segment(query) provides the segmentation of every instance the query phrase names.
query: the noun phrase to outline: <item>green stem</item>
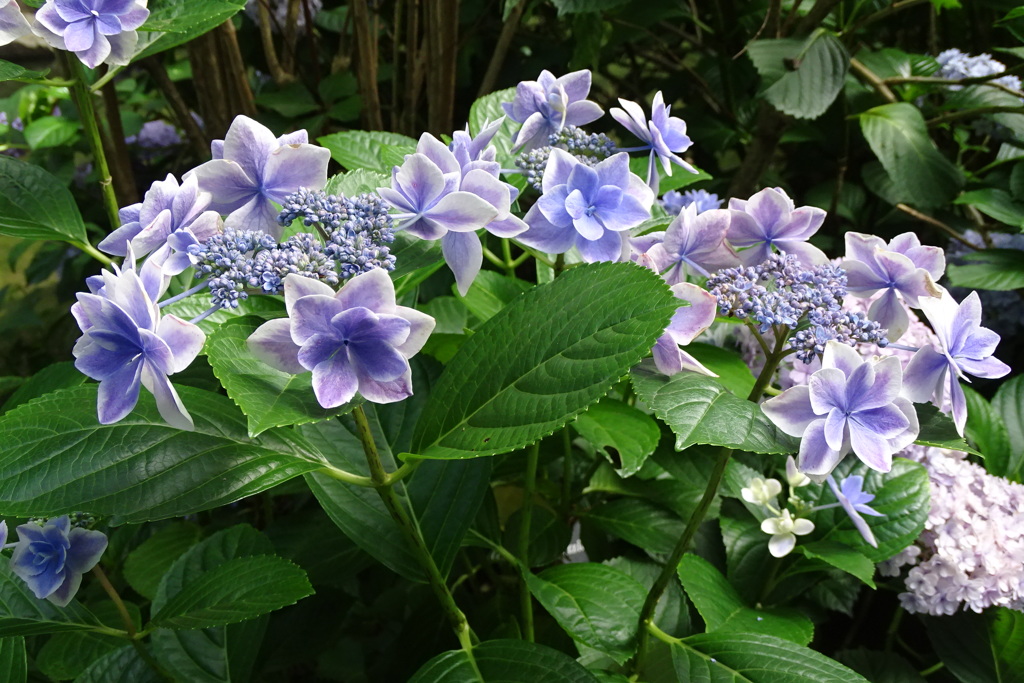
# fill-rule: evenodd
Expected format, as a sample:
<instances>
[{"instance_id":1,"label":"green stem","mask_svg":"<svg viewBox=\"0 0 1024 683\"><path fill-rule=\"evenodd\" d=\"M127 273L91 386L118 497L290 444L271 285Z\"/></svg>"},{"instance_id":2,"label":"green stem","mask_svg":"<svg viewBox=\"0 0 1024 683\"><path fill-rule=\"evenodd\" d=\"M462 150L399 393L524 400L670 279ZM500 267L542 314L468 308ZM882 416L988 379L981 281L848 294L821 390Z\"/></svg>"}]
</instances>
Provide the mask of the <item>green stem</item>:
<instances>
[{"instance_id":1,"label":"green stem","mask_svg":"<svg viewBox=\"0 0 1024 683\"><path fill-rule=\"evenodd\" d=\"M321 469L320 473L342 482L361 487L372 488L378 486L372 478L354 474L342 469L328 465Z\"/></svg>"},{"instance_id":2,"label":"green stem","mask_svg":"<svg viewBox=\"0 0 1024 683\"><path fill-rule=\"evenodd\" d=\"M505 266L509 276L511 277L515 277L515 266L511 254L511 241L507 238L502 238L501 242L502 246L502 254Z\"/></svg>"},{"instance_id":3,"label":"green stem","mask_svg":"<svg viewBox=\"0 0 1024 683\"><path fill-rule=\"evenodd\" d=\"M539 442L529 449L527 456L522 505L520 513L520 525L518 543L518 555L526 573L530 567L529 554L533 499L536 486L536 478L539 460ZM534 642L534 629L532 605L532 596L524 577L520 586L520 600L523 624L523 630L524 638L530 642Z\"/></svg>"},{"instance_id":4,"label":"green stem","mask_svg":"<svg viewBox=\"0 0 1024 683\"><path fill-rule=\"evenodd\" d=\"M97 92L115 77L123 70L124 66L116 66L108 69L106 73L95 82L90 88L92 91Z\"/></svg>"},{"instance_id":5,"label":"green stem","mask_svg":"<svg viewBox=\"0 0 1024 683\"><path fill-rule=\"evenodd\" d=\"M454 598L427 547L419 528L412 519L389 482L389 475L385 470L375 443L370 426L362 406L357 406L353 412L358 435L361 440L373 483L382 501L399 528L425 572L429 583L470 662L480 676L472 651L474 637L465 616L456 604Z\"/></svg>"},{"instance_id":6,"label":"green stem","mask_svg":"<svg viewBox=\"0 0 1024 683\"><path fill-rule=\"evenodd\" d=\"M500 258L487 248L487 247L483 247L483 253L484 257L491 263L497 267L504 269L506 268L506 262Z\"/></svg>"},{"instance_id":7,"label":"green stem","mask_svg":"<svg viewBox=\"0 0 1024 683\"><path fill-rule=\"evenodd\" d=\"M104 203L112 229L120 227L119 209L112 178L104 151L92 99L94 94L87 84L84 70L77 58L70 53L63 53L69 72L73 76L75 83L70 90L81 119L85 135L93 155L100 178L100 183Z\"/></svg>"},{"instance_id":8,"label":"green stem","mask_svg":"<svg viewBox=\"0 0 1024 683\"><path fill-rule=\"evenodd\" d=\"M109 265L113 262L109 257L101 252L90 244L86 242L72 241L71 244L86 254L92 257L104 265Z\"/></svg>"},{"instance_id":9,"label":"green stem","mask_svg":"<svg viewBox=\"0 0 1024 683\"><path fill-rule=\"evenodd\" d=\"M926 677L941 670L945 666L943 661L939 661L934 665L923 670L918 673L922 677Z\"/></svg>"},{"instance_id":10,"label":"green stem","mask_svg":"<svg viewBox=\"0 0 1024 683\"><path fill-rule=\"evenodd\" d=\"M670 645L680 643L681 640L670 635L660 629L652 622L647 627L650 633L663 642Z\"/></svg>"},{"instance_id":11,"label":"green stem","mask_svg":"<svg viewBox=\"0 0 1024 683\"><path fill-rule=\"evenodd\" d=\"M152 656L141 641L132 618L119 594L110 581L98 563L93 567L92 572L114 604L125 626L125 635L137 652L142 660L156 672L160 677L173 683L173 679Z\"/></svg>"}]
</instances>

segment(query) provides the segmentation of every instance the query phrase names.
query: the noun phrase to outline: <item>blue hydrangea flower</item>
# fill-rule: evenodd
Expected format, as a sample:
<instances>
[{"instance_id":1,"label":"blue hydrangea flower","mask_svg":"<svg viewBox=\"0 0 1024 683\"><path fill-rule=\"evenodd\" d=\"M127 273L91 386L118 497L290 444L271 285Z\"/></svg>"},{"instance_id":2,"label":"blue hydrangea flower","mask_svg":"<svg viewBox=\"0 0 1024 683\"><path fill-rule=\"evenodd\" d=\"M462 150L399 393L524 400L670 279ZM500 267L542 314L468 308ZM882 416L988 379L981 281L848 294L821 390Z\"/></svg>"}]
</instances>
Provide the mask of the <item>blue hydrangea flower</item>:
<instances>
[{"instance_id":1,"label":"blue hydrangea flower","mask_svg":"<svg viewBox=\"0 0 1024 683\"><path fill-rule=\"evenodd\" d=\"M983 77L1003 72L1007 69L1004 64L994 59L989 53L983 53L979 55L969 55L955 48L951 48L940 53L936 58L941 68L937 75L941 78L952 80L976 77ZM1022 87L1020 78L1011 74L993 80L992 83L998 83L1014 90L1020 91ZM959 85L950 85L949 90L958 90L964 87Z\"/></svg>"},{"instance_id":2,"label":"blue hydrangea flower","mask_svg":"<svg viewBox=\"0 0 1024 683\"><path fill-rule=\"evenodd\" d=\"M876 497L862 490L864 479L859 475L855 475L845 478L838 487L834 479L830 474L827 479L828 485L836 496L840 505L849 517L857 530L868 544L877 548L877 542L871 529L861 515L878 516L885 516L867 505Z\"/></svg>"},{"instance_id":3,"label":"blue hydrangea flower","mask_svg":"<svg viewBox=\"0 0 1024 683\"><path fill-rule=\"evenodd\" d=\"M154 120L145 122L137 135L127 136L124 141L128 144L135 144L144 149L153 150L160 150L174 147L182 143L181 137L176 127L165 120Z\"/></svg>"},{"instance_id":4,"label":"blue hydrangea flower","mask_svg":"<svg viewBox=\"0 0 1024 683\"><path fill-rule=\"evenodd\" d=\"M31 27L22 12L16 0L0 0L0 46L8 44L22 37L32 33Z\"/></svg>"},{"instance_id":5,"label":"blue hydrangea flower","mask_svg":"<svg viewBox=\"0 0 1024 683\"><path fill-rule=\"evenodd\" d=\"M565 253L575 245L586 262L618 261L628 257L628 231L649 217L654 195L642 180L630 172L627 153L616 154L591 168L564 151L556 149L551 153L543 182L544 193L524 217L530 229L518 237L523 244L551 254Z\"/></svg>"},{"instance_id":6,"label":"blue hydrangea flower","mask_svg":"<svg viewBox=\"0 0 1024 683\"><path fill-rule=\"evenodd\" d=\"M81 585L82 574L92 569L99 561L107 546L107 537L101 532L77 527L71 528L69 517L65 515L40 525L32 523L17 526L18 540L11 558L11 568L14 574L22 578L37 598L46 599L61 607L68 605Z\"/></svg>"},{"instance_id":7,"label":"blue hydrangea flower","mask_svg":"<svg viewBox=\"0 0 1024 683\"><path fill-rule=\"evenodd\" d=\"M889 472L893 454L913 442L919 431L917 415L910 401L900 396L903 380L902 368L898 357L892 356L868 362L853 348L831 340L826 346L822 360L822 369L812 375L807 385L794 386L762 404L762 410L781 430L792 436L802 437L798 458L798 469L819 481L825 478L850 450L871 468L881 472Z\"/></svg>"},{"instance_id":8,"label":"blue hydrangea flower","mask_svg":"<svg viewBox=\"0 0 1024 683\"><path fill-rule=\"evenodd\" d=\"M773 246L782 252L794 254L806 265L816 265L824 263L828 260L822 251L806 242L822 226L826 212L816 207L796 207L792 199L780 188L765 188L747 200L731 199L728 208L734 212L728 236L731 243L737 250L744 265L752 265L763 262L772 252Z\"/></svg>"},{"instance_id":9,"label":"blue hydrangea flower","mask_svg":"<svg viewBox=\"0 0 1024 683\"><path fill-rule=\"evenodd\" d=\"M226 216L225 227L262 231L278 239L282 233L274 202L281 203L300 188L321 189L326 183L330 153L327 149L309 144L307 132L302 130L276 138L268 128L245 116L236 116L224 140L215 140L211 145L213 159L186 173L186 178L194 174L198 179L200 190L211 193L213 198L210 208Z\"/></svg>"},{"instance_id":10,"label":"blue hydrangea flower","mask_svg":"<svg viewBox=\"0 0 1024 683\"><path fill-rule=\"evenodd\" d=\"M596 120L603 115L603 110L595 103L587 100L591 85L591 72L587 70L576 71L557 78L549 71L543 69L537 81L523 81L518 84L513 102L501 104L505 112L513 121L523 124L513 137L514 149L522 148L526 151L545 145L548 137L568 126L583 126Z\"/></svg>"},{"instance_id":11,"label":"blue hydrangea flower","mask_svg":"<svg viewBox=\"0 0 1024 683\"><path fill-rule=\"evenodd\" d=\"M54 47L74 53L88 68L94 68L103 63L119 65L127 65L133 56L138 40L137 30L148 18L147 0L47 0L46 4L37 11L35 17L40 34Z\"/></svg>"},{"instance_id":12,"label":"blue hydrangea flower","mask_svg":"<svg viewBox=\"0 0 1024 683\"><path fill-rule=\"evenodd\" d=\"M727 210L713 210L698 214L697 207L692 204L682 209L667 229L663 241L651 247L648 253L670 286L685 281L688 272L694 273L707 278L711 272L738 264L737 253L725 242L732 214Z\"/></svg>"},{"instance_id":13,"label":"blue hydrangea flower","mask_svg":"<svg viewBox=\"0 0 1024 683\"><path fill-rule=\"evenodd\" d=\"M666 175L672 176L672 164L677 164L692 173L697 174L698 170L677 155L692 146L692 142L686 134L686 124L682 119L670 116L671 105L665 106L662 93L658 91L653 99L651 119L647 119L642 108L638 104L620 98L619 102L623 109L613 108L609 112L613 118L645 143L642 149L650 149L647 183L657 193L659 185L659 173L656 164L659 160Z\"/></svg>"},{"instance_id":14,"label":"blue hydrangea flower","mask_svg":"<svg viewBox=\"0 0 1024 683\"><path fill-rule=\"evenodd\" d=\"M396 305L393 283L385 270L375 269L351 278L336 294L329 286L311 279L289 275L283 282L288 317L272 320L259 327L248 339L248 347L256 357L282 372L297 374L312 371L313 389L319 404L325 408L334 408L352 400L357 392L367 400L376 403L389 403L403 400L412 394L411 371L408 360L422 348L435 324L434 318L413 309Z\"/></svg>"},{"instance_id":15,"label":"blue hydrangea flower","mask_svg":"<svg viewBox=\"0 0 1024 683\"><path fill-rule=\"evenodd\" d=\"M188 430L194 429L192 420L167 377L188 367L205 344L205 335L197 326L171 315L162 316L154 300L159 294L159 283L154 278L142 277L133 269L123 268L116 272L102 271L100 287L95 279L89 283L94 293L79 293L71 310L83 333L74 346L75 366L82 373L100 382L98 397L98 416L101 424L110 424L121 420L135 407L142 386L153 393L161 416L172 426Z\"/></svg>"},{"instance_id":16,"label":"blue hydrangea flower","mask_svg":"<svg viewBox=\"0 0 1024 683\"><path fill-rule=\"evenodd\" d=\"M718 376L681 347L689 344L715 321L717 307L715 297L706 291L691 283L680 283L671 287L672 294L687 304L677 309L664 333L656 342L652 353L657 369L664 374L671 376L685 370L714 377Z\"/></svg>"},{"instance_id":17,"label":"blue hydrangea flower","mask_svg":"<svg viewBox=\"0 0 1024 683\"><path fill-rule=\"evenodd\" d=\"M539 192L543 192L543 177L552 149L560 149L564 150L581 162L589 166L593 166L616 153L617 150L613 141L604 133L588 133L577 126L567 126L560 131L549 136L547 145L523 152L515 157L515 164L523 174L528 184Z\"/></svg>"},{"instance_id":18,"label":"blue hydrangea flower","mask_svg":"<svg viewBox=\"0 0 1024 683\"><path fill-rule=\"evenodd\" d=\"M940 351L928 346L919 349L905 369L905 394L914 402L926 402L930 400L941 407L945 389L948 384L952 408L953 419L959 434L963 435L967 417L966 399L959 380L968 374L983 378L1001 378L1010 372L1010 367L992 356L1000 340L999 335L987 328L981 326L981 304L977 292L972 292L959 305L944 288L940 298L921 298L920 305L940 342Z\"/></svg>"},{"instance_id":19,"label":"blue hydrangea flower","mask_svg":"<svg viewBox=\"0 0 1024 683\"><path fill-rule=\"evenodd\" d=\"M721 208L723 201L717 195L702 189L681 192L674 190L665 193L659 202L668 214L675 215L687 206L694 205L698 214L708 211Z\"/></svg>"}]
</instances>

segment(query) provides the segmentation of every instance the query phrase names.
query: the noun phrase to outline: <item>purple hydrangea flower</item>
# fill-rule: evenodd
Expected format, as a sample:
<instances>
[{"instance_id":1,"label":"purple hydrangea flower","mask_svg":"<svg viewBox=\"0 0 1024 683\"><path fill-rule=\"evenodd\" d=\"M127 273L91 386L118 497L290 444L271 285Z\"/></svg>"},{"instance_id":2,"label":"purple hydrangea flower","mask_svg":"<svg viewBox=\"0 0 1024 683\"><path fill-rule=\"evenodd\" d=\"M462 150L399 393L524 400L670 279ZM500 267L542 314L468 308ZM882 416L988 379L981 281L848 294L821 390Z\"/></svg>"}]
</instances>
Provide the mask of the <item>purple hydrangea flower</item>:
<instances>
[{"instance_id":1,"label":"purple hydrangea flower","mask_svg":"<svg viewBox=\"0 0 1024 683\"><path fill-rule=\"evenodd\" d=\"M376 403L392 403L412 396L411 373L408 359L421 349L436 324L433 318L414 309L396 305L393 283L385 270L375 269L351 278L337 293L324 283L291 274L284 279L284 293L288 317L269 321L257 329L248 339L248 346L255 356L282 372L297 374L312 371L313 388L319 404L325 408L334 408L352 400L357 392L367 400Z\"/></svg>"},{"instance_id":2,"label":"purple hydrangea flower","mask_svg":"<svg viewBox=\"0 0 1024 683\"><path fill-rule=\"evenodd\" d=\"M8 44L24 36L32 33L31 27L22 12L16 0L0 0L0 46Z\"/></svg>"},{"instance_id":3,"label":"purple hydrangea flower","mask_svg":"<svg viewBox=\"0 0 1024 683\"><path fill-rule=\"evenodd\" d=\"M686 134L686 124L682 119L670 116L671 105L665 106L662 94L659 90L653 98L651 120L647 119L642 108L634 102L618 99L622 109L612 108L609 112L613 118L645 143L643 149L650 148L647 183L657 193L659 185L659 173L655 162L659 160L666 175L671 176L673 163L694 174L699 173L696 169L677 155L690 147L693 143Z\"/></svg>"},{"instance_id":4,"label":"purple hydrangea flower","mask_svg":"<svg viewBox=\"0 0 1024 683\"><path fill-rule=\"evenodd\" d=\"M657 369L664 374L671 376L685 370L710 376L717 377L715 373L706 368L695 358L680 347L687 345L712 324L716 316L717 301L714 296L697 286L689 283L680 283L671 287L672 294L688 304L677 309L664 333L656 342L652 352Z\"/></svg>"},{"instance_id":5,"label":"purple hydrangea flower","mask_svg":"<svg viewBox=\"0 0 1024 683\"><path fill-rule=\"evenodd\" d=\"M946 384L949 388L954 422L959 434L963 435L967 417L966 399L959 380L968 374L983 378L1001 378L1010 372L1010 367L992 356L1000 340L999 335L987 328L981 326L981 304L977 292L972 292L959 305L947 291L942 290L940 298L922 298L919 305L928 319L940 343L940 351L926 345L918 351L907 365L904 384L905 395L915 402L933 401L941 407Z\"/></svg>"},{"instance_id":6,"label":"purple hydrangea flower","mask_svg":"<svg viewBox=\"0 0 1024 683\"><path fill-rule=\"evenodd\" d=\"M326 183L330 150L309 144L307 132L302 130L276 138L268 128L245 116L236 116L224 140L214 140L211 146L213 159L186 173L185 178L195 175L198 179L199 189L212 194L210 209L226 214L225 227L263 231L279 239L283 229L276 220L279 213L272 202L281 203L300 188L321 189Z\"/></svg>"},{"instance_id":7,"label":"purple hydrangea flower","mask_svg":"<svg viewBox=\"0 0 1024 683\"><path fill-rule=\"evenodd\" d=\"M682 209L667 229L663 242L650 248L649 254L670 286L685 281L688 270L707 278L712 272L739 264L736 254L725 241L732 214L727 210L713 210L698 214L697 207L692 204Z\"/></svg>"},{"instance_id":8,"label":"purple hydrangea flower","mask_svg":"<svg viewBox=\"0 0 1024 683\"><path fill-rule=\"evenodd\" d=\"M665 193L659 201L666 212L672 215L678 214L685 207L695 205L698 214L708 211L721 208L723 201L717 195L702 189L681 192L674 190Z\"/></svg>"},{"instance_id":9,"label":"purple hydrangea flower","mask_svg":"<svg viewBox=\"0 0 1024 683\"><path fill-rule=\"evenodd\" d=\"M37 11L35 17L40 34L54 47L72 52L90 69L103 63L127 66L133 56L138 40L137 30L148 18L147 0L47 0L46 4Z\"/></svg>"},{"instance_id":10,"label":"purple hydrangea flower","mask_svg":"<svg viewBox=\"0 0 1024 683\"><path fill-rule=\"evenodd\" d=\"M205 344L205 335L197 326L171 315L162 316L155 302L162 286L159 274L154 278L144 266L140 274L132 268L117 269L113 272L104 270L99 278L88 281L93 293L79 293L71 311L83 332L73 348L76 369L100 383L98 397L98 416L101 424L111 424L124 418L137 404L141 385L154 394L160 415L171 425L188 431L194 428L192 420L167 377L188 367ZM129 249L128 263L133 263L134 258Z\"/></svg>"},{"instance_id":11,"label":"purple hydrangea flower","mask_svg":"<svg viewBox=\"0 0 1024 683\"><path fill-rule=\"evenodd\" d=\"M177 128L165 120L152 120L144 123L138 134L126 137L124 141L128 144L135 144L144 149L156 150L170 148L181 144L182 140Z\"/></svg>"},{"instance_id":12,"label":"purple hydrangea flower","mask_svg":"<svg viewBox=\"0 0 1024 683\"><path fill-rule=\"evenodd\" d=\"M513 136L514 149L522 148L526 151L545 146L550 135L557 133L567 126L581 126L594 121L603 115L603 110L595 103L587 100L591 85L591 72L587 70L576 71L557 78L549 71L543 69L537 81L523 81L518 84L514 102L501 104L505 112L513 121L523 124L519 131Z\"/></svg>"},{"instance_id":13,"label":"purple hydrangea flower","mask_svg":"<svg viewBox=\"0 0 1024 683\"><path fill-rule=\"evenodd\" d=\"M77 527L71 528L68 515L47 521L43 526L33 523L18 525L17 530L19 538L11 558L11 570L25 581L29 588L38 599L46 599L61 607L68 605L80 587L83 573L92 569L98 562L107 546L107 537L101 532Z\"/></svg>"},{"instance_id":14,"label":"purple hydrangea flower","mask_svg":"<svg viewBox=\"0 0 1024 683\"><path fill-rule=\"evenodd\" d=\"M142 202L120 209L119 214L122 225L99 243L98 247L104 252L120 256L127 256L129 245L136 256L142 256L165 247L172 234L182 231L189 232L188 242L202 243L221 230L221 220L218 212L207 210L212 201L211 193L199 191L197 176L189 176L179 185L173 175L168 174L165 180L154 182ZM179 251L165 260L165 272L174 276L191 266L187 252Z\"/></svg>"},{"instance_id":15,"label":"purple hydrangea flower","mask_svg":"<svg viewBox=\"0 0 1024 683\"><path fill-rule=\"evenodd\" d=\"M552 254L563 253L576 246L586 262L623 260L628 252L628 231L649 217L654 195L642 180L629 171L628 154L617 154L597 164L592 168L562 150L553 149L542 181L544 193L524 217L530 229L517 238L525 245Z\"/></svg>"},{"instance_id":16,"label":"purple hydrangea flower","mask_svg":"<svg viewBox=\"0 0 1024 683\"><path fill-rule=\"evenodd\" d=\"M831 340L826 346L822 360L822 369L812 375L807 385L795 386L762 404L763 412L786 434L802 437L798 459L798 469L819 481L827 476L850 450L871 468L881 472L890 471L893 454L913 442L920 430L916 413L910 401L899 396L902 385L902 368L898 358L891 356L875 361L865 361L855 349Z\"/></svg>"},{"instance_id":17,"label":"purple hydrangea flower","mask_svg":"<svg viewBox=\"0 0 1024 683\"><path fill-rule=\"evenodd\" d=\"M796 255L806 266L823 264L827 259L822 251L805 242L822 226L826 212L816 207L796 207L792 199L781 188L765 188L747 200L731 199L728 208L733 211L728 237L733 246L739 250L739 257L746 266L764 262L771 255L773 245L780 251Z\"/></svg>"},{"instance_id":18,"label":"purple hydrangea flower","mask_svg":"<svg viewBox=\"0 0 1024 683\"><path fill-rule=\"evenodd\" d=\"M848 290L856 296L868 297L881 290L886 292L871 304L867 315L886 329L889 342L894 342L902 336L909 326L909 318L906 310L900 302L901 297L911 308L919 308L920 297L938 297L941 293L935 282L944 273L945 261L942 248L922 246L916 235L907 233L897 236L887 245L882 239L875 236L851 232L846 234L846 258L841 265L847 272Z\"/></svg>"},{"instance_id":19,"label":"purple hydrangea flower","mask_svg":"<svg viewBox=\"0 0 1024 683\"><path fill-rule=\"evenodd\" d=\"M868 544L877 548L877 542L869 526L861 515L884 516L867 505L876 497L862 490L864 478L859 475L849 476L838 485L830 474L827 481L842 508L850 518L857 530Z\"/></svg>"}]
</instances>

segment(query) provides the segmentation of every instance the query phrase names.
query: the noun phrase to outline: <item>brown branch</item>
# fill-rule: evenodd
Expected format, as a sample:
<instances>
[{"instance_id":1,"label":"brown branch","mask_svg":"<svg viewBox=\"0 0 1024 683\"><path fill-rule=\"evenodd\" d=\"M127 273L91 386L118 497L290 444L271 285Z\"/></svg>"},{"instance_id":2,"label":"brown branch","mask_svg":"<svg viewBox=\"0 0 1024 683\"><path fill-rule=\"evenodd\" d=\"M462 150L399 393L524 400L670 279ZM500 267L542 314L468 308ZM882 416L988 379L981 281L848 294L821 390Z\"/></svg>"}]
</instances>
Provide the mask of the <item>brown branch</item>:
<instances>
[{"instance_id":1,"label":"brown branch","mask_svg":"<svg viewBox=\"0 0 1024 683\"><path fill-rule=\"evenodd\" d=\"M383 126L380 98L377 82L378 50L378 37L371 29L370 12L367 0L351 0L350 6L356 38L357 64L356 74L363 100L363 122L365 127L371 130L382 130Z\"/></svg>"},{"instance_id":2,"label":"brown branch","mask_svg":"<svg viewBox=\"0 0 1024 683\"><path fill-rule=\"evenodd\" d=\"M477 94L478 98L491 92L495 87L501 69L503 65L513 38L525 9L528 0L519 0L504 23L501 32L495 45L493 54L481 83Z\"/></svg>"},{"instance_id":3,"label":"brown branch","mask_svg":"<svg viewBox=\"0 0 1024 683\"><path fill-rule=\"evenodd\" d=\"M1007 74L1007 72L1003 72L986 76L960 79L946 79L935 77L924 77L918 76L885 78L882 82L886 84L920 83L925 84L958 85L983 85L1001 90L1018 98L1024 99L1024 92L1019 91L1002 84L989 81Z\"/></svg>"},{"instance_id":4,"label":"brown branch","mask_svg":"<svg viewBox=\"0 0 1024 683\"><path fill-rule=\"evenodd\" d=\"M742 164L734 175L728 190L728 196L732 197L745 198L753 194L757 187L762 176L771 163L780 140L790 121L789 117L779 112L766 102L762 101L759 107L756 130L753 138L748 146Z\"/></svg>"},{"instance_id":5,"label":"brown branch","mask_svg":"<svg viewBox=\"0 0 1024 683\"><path fill-rule=\"evenodd\" d=\"M198 160L203 160L209 153L209 140L193 117L189 108L174 83L170 78L161 60L154 56L142 60L141 64L149 74L171 108L178 126L184 130L188 141Z\"/></svg>"},{"instance_id":6,"label":"brown branch","mask_svg":"<svg viewBox=\"0 0 1024 683\"><path fill-rule=\"evenodd\" d=\"M113 81L109 81L101 89L106 122L105 128L108 133L102 141L107 149L107 157L114 180L115 193L121 207L138 202L138 193L125 140L118 98Z\"/></svg>"},{"instance_id":7,"label":"brown branch","mask_svg":"<svg viewBox=\"0 0 1024 683\"><path fill-rule=\"evenodd\" d=\"M895 103L899 101L891 89L887 86L886 81L882 80L861 62L855 58L851 57L850 62L851 70L870 85L880 95L890 103Z\"/></svg>"},{"instance_id":8,"label":"brown branch","mask_svg":"<svg viewBox=\"0 0 1024 683\"><path fill-rule=\"evenodd\" d=\"M903 203L897 203L896 208L913 217L921 221L938 228L949 236L974 250L978 248L963 237L948 225Z\"/></svg>"},{"instance_id":9,"label":"brown branch","mask_svg":"<svg viewBox=\"0 0 1024 683\"><path fill-rule=\"evenodd\" d=\"M272 27L272 19L268 5L268 0L259 0L257 4L260 28L260 36L266 62L272 78L277 85L284 85L294 81L294 76L283 68L278 58L273 38Z\"/></svg>"},{"instance_id":10,"label":"brown branch","mask_svg":"<svg viewBox=\"0 0 1024 683\"><path fill-rule=\"evenodd\" d=\"M803 18L796 22L794 29L794 34L798 36L808 34L814 29L818 27L835 7L840 4L841 0L817 0L808 12Z\"/></svg>"}]
</instances>

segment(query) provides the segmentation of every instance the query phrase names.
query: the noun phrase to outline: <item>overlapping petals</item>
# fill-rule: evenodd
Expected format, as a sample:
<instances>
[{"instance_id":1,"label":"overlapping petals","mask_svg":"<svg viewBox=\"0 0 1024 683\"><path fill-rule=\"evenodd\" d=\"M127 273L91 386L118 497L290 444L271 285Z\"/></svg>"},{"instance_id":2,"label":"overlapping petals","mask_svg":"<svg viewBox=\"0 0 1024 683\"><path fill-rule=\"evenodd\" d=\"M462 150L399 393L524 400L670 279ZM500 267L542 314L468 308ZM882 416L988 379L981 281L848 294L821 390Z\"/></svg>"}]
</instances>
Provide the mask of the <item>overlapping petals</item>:
<instances>
[{"instance_id":1,"label":"overlapping petals","mask_svg":"<svg viewBox=\"0 0 1024 683\"><path fill-rule=\"evenodd\" d=\"M647 183L657 193L659 185L659 175L656 162L660 162L662 168L667 175L672 176L672 164L678 165L692 173L699 173L696 169L677 155L692 146L692 141L686 134L686 124L682 119L670 116L671 105L666 106L664 102L662 92L658 91L653 99L651 118L647 119L642 108L635 102L619 99L622 109L612 108L609 112L613 118L644 142L651 150L649 158Z\"/></svg>"},{"instance_id":2,"label":"overlapping petals","mask_svg":"<svg viewBox=\"0 0 1024 683\"><path fill-rule=\"evenodd\" d=\"M809 520L800 518L794 519L789 510L785 508L778 517L771 517L762 521L761 528L763 532L771 535L769 542L769 551L771 555L778 558L786 556L794 549L797 535L808 535L814 530L814 524Z\"/></svg>"},{"instance_id":3,"label":"overlapping petals","mask_svg":"<svg viewBox=\"0 0 1024 683\"><path fill-rule=\"evenodd\" d=\"M689 283L680 283L670 287L673 294L687 304L678 308L672 318L669 325L653 347L652 352L657 369L663 373L670 376L685 370L714 377L718 376L681 347L689 344L714 322L717 309L717 301L714 296L697 286Z\"/></svg>"},{"instance_id":4,"label":"overlapping petals","mask_svg":"<svg viewBox=\"0 0 1024 683\"><path fill-rule=\"evenodd\" d=\"M969 375L984 378L999 378L1009 373L1010 367L992 356L1000 340L999 335L981 325L981 303L977 292L972 292L959 305L944 288L939 298L920 299L920 306L931 324L940 345L938 350L928 346L921 348L914 356L906 368L904 394L915 402L932 401L941 407L947 386L950 393L953 418L959 434L963 435L967 417L966 398L958 380Z\"/></svg>"},{"instance_id":5,"label":"overlapping petals","mask_svg":"<svg viewBox=\"0 0 1024 683\"><path fill-rule=\"evenodd\" d=\"M287 196L302 188L319 190L325 186L330 153L327 149L309 144L306 131L299 131L276 138L268 128L245 116L236 116L224 139L212 142L213 159L190 171L185 177L196 176L200 190L211 194L213 198L209 208L226 216L225 226L232 229L261 230L279 239L283 228L276 219L279 212L273 202L282 203Z\"/></svg>"},{"instance_id":6,"label":"overlapping petals","mask_svg":"<svg viewBox=\"0 0 1024 683\"><path fill-rule=\"evenodd\" d=\"M585 262L622 261L629 248L627 231L649 217L654 195L642 180L629 171L628 155L624 153L613 155L591 168L561 149L553 149L546 168L542 185L544 193L524 217L530 229L518 237L522 243L548 253L564 253L576 245Z\"/></svg>"},{"instance_id":7,"label":"overlapping petals","mask_svg":"<svg viewBox=\"0 0 1024 683\"><path fill-rule=\"evenodd\" d=\"M919 430L919 424L912 403L899 395L904 381L899 359L891 356L877 360L864 360L853 348L831 340L826 346L822 361L822 369L812 375L807 385L795 386L762 404L763 411L783 431L792 436L802 437L798 460L798 469L819 482L830 473L845 455L851 451L871 468L881 472L889 472L894 453L913 442Z\"/></svg>"},{"instance_id":8,"label":"overlapping petals","mask_svg":"<svg viewBox=\"0 0 1024 683\"><path fill-rule=\"evenodd\" d=\"M548 137L566 126L582 126L603 116L603 110L595 103L587 100L591 85L591 74L589 70L576 71L557 78L549 71L543 70L536 81L523 81L518 84L513 102L501 104L505 112L513 121L523 124L513 138L514 148L521 148L526 151L547 145Z\"/></svg>"},{"instance_id":9,"label":"overlapping petals","mask_svg":"<svg viewBox=\"0 0 1024 683\"><path fill-rule=\"evenodd\" d=\"M392 403L412 396L411 373L408 359L421 349L435 325L434 318L413 309L396 305L393 283L385 270L375 269L353 277L337 292L324 283L293 274L284 279L285 301L288 317L269 321L257 329L246 342L254 355L278 370L292 374L312 371L314 393L321 406L331 409L352 400L357 392L366 400L376 403Z\"/></svg>"},{"instance_id":10,"label":"overlapping petals","mask_svg":"<svg viewBox=\"0 0 1024 683\"><path fill-rule=\"evenodd\" d=\"M49 0L35 13L37 32L55 48L72 52L88 67L93 68L102 63L127 66L133 56L138 40L137 30L148 18L147 0Z\"/></svg>"},{"instance_id":11,"label":"overlapping petals","mask_svg":"<svg viewBox=\"0 0 1024 683\"><path fill-rule=\"evenodd\" d=\"M672 285L685 281L688 270L706 278L714 271L738 265L737 255L725 241L732 215L731 211L718 209L698 213L698 207L692 204L683 208L669 226L662 242L651 247L648 253L667 282Z\"/></svg>"},{"instance_id":12,"label":"overlapping petals","mask_svg":"<svg viewBox=\"0 0 1024 683\"><path fill-rule=\"evenodd\" d=\"M744 265L752 266L767 260L774 246L779 251L796 255L807 266L823 264L827 259L822 251L806 242L819 230L825 218L825 211L815 207L796 207L792 199L781 188L765 188L747 200L731 199L729 205L732 216L728 237L732 245L737 248L740 258Z\"/></svg>"},{"instance_id":13,"label":"overlapping petals","mask_svg":"<svg viewBox=\"0 0 1024 683\"><path fill-rule=\"evenodd\" d=\"M67 515L49 521L44 525L29 523L17 526L18 540L11 558L11 571L22 579L37 598L46 599L61 607L68 605L81 585L82 574L92 569L99 561L108 544L108 538L101 532L77 527L71 528L69 519Z\"/></svg>"}]
</instances>

